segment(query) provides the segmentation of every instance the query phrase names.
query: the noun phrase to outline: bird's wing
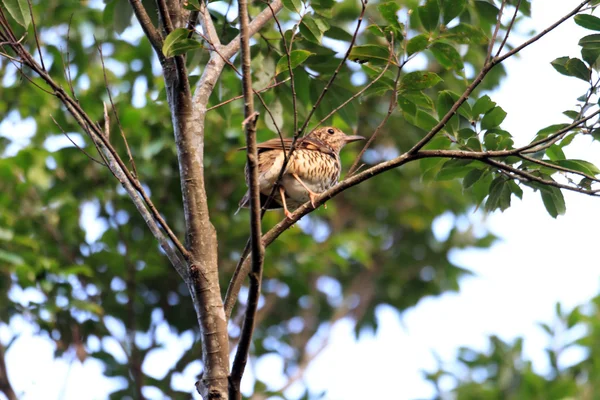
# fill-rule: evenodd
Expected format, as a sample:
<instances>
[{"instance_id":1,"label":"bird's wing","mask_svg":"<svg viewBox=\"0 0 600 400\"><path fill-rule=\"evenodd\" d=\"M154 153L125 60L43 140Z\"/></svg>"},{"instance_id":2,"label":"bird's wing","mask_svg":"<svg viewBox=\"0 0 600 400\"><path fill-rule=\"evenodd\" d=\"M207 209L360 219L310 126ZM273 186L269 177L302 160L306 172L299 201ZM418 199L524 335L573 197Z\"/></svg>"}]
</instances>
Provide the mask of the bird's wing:
<instances>
[{"instance_id":1,"label":"bird's wing","mask_svg":"<svg viewBox=\"0 0 600 400\"><path fill-rule=\"evenodd\" d=\"M330 155L335 156L335 152L328 146L320 140L309 136L301 138L299 138L296 142L295 148L308 150L319 151ZM258 153L269 150L282 150L289 151L289 150L294 139L288 138L275 138L257 144ZM245 150L247 147L243 147L238 150Z\"/></svg>"}]
</instances>

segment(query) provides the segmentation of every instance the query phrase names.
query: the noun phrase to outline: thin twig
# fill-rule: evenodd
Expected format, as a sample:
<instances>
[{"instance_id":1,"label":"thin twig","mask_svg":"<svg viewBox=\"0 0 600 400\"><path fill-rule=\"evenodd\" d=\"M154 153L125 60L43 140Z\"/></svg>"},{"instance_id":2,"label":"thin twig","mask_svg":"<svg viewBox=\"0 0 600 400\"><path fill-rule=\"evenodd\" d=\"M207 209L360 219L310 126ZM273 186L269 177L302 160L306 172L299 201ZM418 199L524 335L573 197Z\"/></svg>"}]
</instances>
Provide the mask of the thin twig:
<instances>
[{"instance_id":1,"label":"thin twig","mask_svg":"<svg viewBox=\"0 0 600 400\"><path fill-rule=\"evenodd\" d=\"M402 67L405 64L401 64L397 70L397 74L396 78L394 82L394 86L388 107L388 110L385 116L375 130L356 157L347 174L348 176L352 176L354 172L358 171L358 164L362 158L362 157L365 152L371 145L375 140L378 134L386 123L392 114L396 107L397 103L397 96L399 79L401 75Z\"/></svg>"},{"instance_id":2,"label":"thin twig","mask_svg":"<svg viewBox=\"0 0 600 400\"><path fill-rule=\"evenodd\" d=\"M393 47L393 43L388 43L388 47L390 52L388 58L387 62L385 66L378 76L370 82L358 92L353 95L348 99L334 109L328 114L318 122L314 128L318 127L341 109L354 100L360 96L373 85L382 78L385 73L389 67L394 57ZM397 82L399 78L399 71L397 75L396 82Z\"/></svg>"},{"instance_id":3,"label":"thin twig","mask_svg":"<svg viewBox=\"0 0 600 400\"><path fill-rule=\"evenodd\" d=\"M241 400L240 384L247 361L255 324L255 320L260 294L264 256L264 248L262 244L259 177L259 161L256 140L256 122L258 115L254 110L253 94L251 77L250 40L248 8L247 0L238 0L238 12L240 24L241 53L242 53L243 90L245 101L245 108L244 108L247 151L247 168L250 203L250 218L251 270L246 312L239 342L233 363L229 383L229 395L232 400Z\"/></svg>"},{"instance_id":4,"label":"thin twig","mask_svg":"<svg viewBox=\"0 0 600 400\"><path fill-rule=\"evenodd\" d=\"M92 161L101 165L105 167L108 167L105 163L95 158L88 153L81 147L74 142L66 132L59 124L52 115L49 115L55 124L61 131L71 143L85 155Z\"/></svg>"},{"instance_id":5,"label":"thin twig","mask_svg":"<svg viewBox=\"0 0 600 400\"><path fill-rule=\"evenodd\" d=\"M244 96L243 94L231 98L216 105L207 108L207 112L215 109L230 103L236 100L242 99ZM255 94L261 93L271 89L280 85L288 81L290 79L289 77L285 79L285 80L277 82L257 91L254 91Z\"/></svg>"},{"instance_id":6,"label":"thin twig","mask_svg":"<svg viewBox=\"0 0 600 400\"><path fill-rule=\"evenodd\" d=\"M125 145L126 150L133 173L136 178L140 178L139 177L133 157L125 134L122 125L116 108L113 100L108 81L104 60L103 54L100 46L98 45L98 50L100 57L104 80L106 89L113 113L118 126L120 131L121 136Z\"/></svg>"},{"instance_id":7,"label":"thin twig","mask_svg":"<svg viewBox=\"0 0 600 400\"><path fill-rule=\"evenodd\" d=\"M357 20L357 25L352 38L349 46L347 50L339 64L335 70L333 74L327 83L307 116L305 121L297 134L302 134L308 125L311 118L324 97L336 78L340 70L347 60L354 46L366 9L366 0L361 0L361 6L362 6L360 14Z\"/></svg>"},{"instance_id":8,"label":"thin twig","mask_svg":"<svg viewBox=\"0 0 600 400\"><path fill-rule=\"evenodd\" d=\"M107 106L105 102L103 102L104 118L104 134L107 139L110 140L110 119Z\"/></svg>"},{"instance_id":9,"label":"thin twig","mask_svg":"<svg viewBox=\"0 0 600 400\"><path fill-rule=\"evenodd\" d=\"M63 65L63 72L71 93L72 97L78 101L74 88L71 74L70 63L70 45L69 47L70 37L71 26L73 15L71 14L68 25L66 41L66 60L61 51L61 58Z\"/></svg>"},{"instance_id":10,"label":"thin twig","mask_svg":"<svg viewBox=\"0 0 600 400\"><path fill-rule=\"evenodd\" d=\"M494 44L498 34L501 23L504 8L507 2L507 0L503 0L501 4L501 6L499 10L497 20L492 37L488 46L487 54L485 60L484 64L487 64L490 60Z\"/></svg>"},{"instance_id":11,"label":"thin twig","mask_svg":"<svg viewBox=\"0 0 600 400\"><path fill-rule=\"evenodd\" d=\"M276 25L281 36L287 60L287 65L290 76L290 83L292 96L293 118L293 132L296 133L298 129L298 117L297 100L297 96L295 88L295 83L293 69L291 65L291 53L293 45L293 37L289 45L287 44L283 30L274 10L267 1L267 5L271 11Z\"/></svg>"},{"instance_id":12,"label":"thin twig","mask_svg":"<svg viewBox=\"0 0 600 400\"><path fill-rule=\"evenodd\" d=\"M30 16L33 29L36 46L40 60L41 65L43 70L45 71L46 70L42 54L36 25L32 7L31 0L27 0Z\"/></svg>"},{"instance_id":13,"label":"thin twig","mask_svg":"<svg viewBox=\"0 0 600 400\"><path fill-rule=\"evenodd\" d=\"M508 26L507 29L506 33L496 54L497 58L500 54L506 43L515 21L518 13L521 2L521 0L518 0L517 5L516 3L514 13Z\"/></svg>"}]
</instances>

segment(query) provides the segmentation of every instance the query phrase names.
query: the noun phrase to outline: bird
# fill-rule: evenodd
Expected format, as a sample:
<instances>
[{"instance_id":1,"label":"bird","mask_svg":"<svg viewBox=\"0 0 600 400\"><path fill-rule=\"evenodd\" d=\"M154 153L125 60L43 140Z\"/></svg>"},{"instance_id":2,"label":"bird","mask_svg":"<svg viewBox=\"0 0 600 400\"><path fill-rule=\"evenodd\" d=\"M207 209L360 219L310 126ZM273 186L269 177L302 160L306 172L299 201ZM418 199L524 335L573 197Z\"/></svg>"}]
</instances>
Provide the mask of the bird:
<instances>
[{"instance_id":1,"label":"bird","mask_svg":"<svg viewBox=\"0 0 600 400\"><path fill-rule=\"evenodd\" d=\"M278 209L282 207L287 218L291 218L291 212L309 200L315 208L315 198L336 184L340 176L341 166L339 152L348 143L366 139L358 135L347 135L340 129L333 127L323 127L314 130L304 137L297 139L294 151L282 176L281 182L271 201L267 201L276 182L283 165L285 158L291 147L293 139L289 138L276 138L257 144L259 185L261 207L268 209ZM239 203L238 211L242 208L250 208L250 196L248 190ZM249 172L246 164L245 171L246 184L249 185Z\"/></svg>"}]
</instances>

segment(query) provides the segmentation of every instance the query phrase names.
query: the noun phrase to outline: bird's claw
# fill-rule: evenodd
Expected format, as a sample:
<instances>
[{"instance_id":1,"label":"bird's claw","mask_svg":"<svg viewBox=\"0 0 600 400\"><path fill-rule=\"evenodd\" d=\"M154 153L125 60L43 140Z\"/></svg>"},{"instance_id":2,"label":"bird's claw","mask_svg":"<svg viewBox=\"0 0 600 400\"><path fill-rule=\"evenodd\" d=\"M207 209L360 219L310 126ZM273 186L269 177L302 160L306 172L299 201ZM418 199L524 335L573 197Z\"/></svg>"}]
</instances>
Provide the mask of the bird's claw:
<instances>
[{"instance_id":1,"label":"bird's claw","mask_svg":"<svg viewBox=\"0 0 600 400\"><path fill-rule=\"evenodd\" d=\"M316 194L312 193L314 192L309 192L309 196L310 202L313 208L316 208L315 204L315 200Z\"/></svg>"}]
</instances>

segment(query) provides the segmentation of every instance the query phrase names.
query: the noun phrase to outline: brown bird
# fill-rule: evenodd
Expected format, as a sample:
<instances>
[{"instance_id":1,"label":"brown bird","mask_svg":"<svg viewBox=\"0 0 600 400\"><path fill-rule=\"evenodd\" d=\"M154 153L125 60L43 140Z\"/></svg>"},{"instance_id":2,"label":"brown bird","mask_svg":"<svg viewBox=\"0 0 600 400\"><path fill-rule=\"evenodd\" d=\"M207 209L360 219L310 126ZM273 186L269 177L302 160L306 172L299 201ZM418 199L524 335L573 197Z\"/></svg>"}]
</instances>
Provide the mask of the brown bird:
<instances>
[{"instance_id":1,"label":"brown bird","mask_svg":"<svg viewBox=\"0 0 600 400\"><path fill-rule=\"evenodd\" d=\"M316 197L336 184L340 176L341 166L339 155L340 150L348 143L364 139L364 137L355 135L350 136L335 127L325 127L316 129L304 137L297 140L295 149L282 177L281 184L268 205L267 209L277 209L283 207L285 215L289 218L292 211L309 200L314 208L314 201ZM258 164L259 184L261 207L265 206L278 177L284 162L284 153L288 153L293 140L276 138L258 144ZM239 208L249 208L249 190L239 202ZM247 186L249 183L248 170L246 165L245 172Z\"/></svg>"}]
</instances>

